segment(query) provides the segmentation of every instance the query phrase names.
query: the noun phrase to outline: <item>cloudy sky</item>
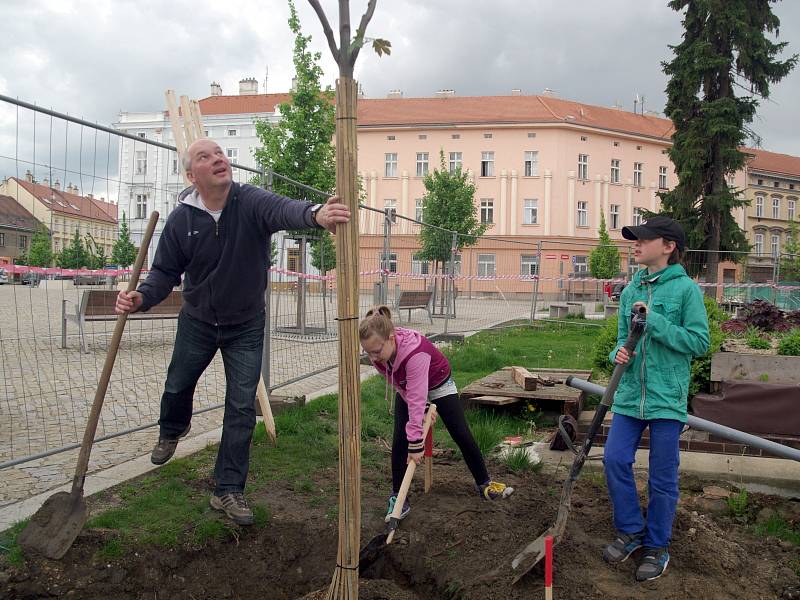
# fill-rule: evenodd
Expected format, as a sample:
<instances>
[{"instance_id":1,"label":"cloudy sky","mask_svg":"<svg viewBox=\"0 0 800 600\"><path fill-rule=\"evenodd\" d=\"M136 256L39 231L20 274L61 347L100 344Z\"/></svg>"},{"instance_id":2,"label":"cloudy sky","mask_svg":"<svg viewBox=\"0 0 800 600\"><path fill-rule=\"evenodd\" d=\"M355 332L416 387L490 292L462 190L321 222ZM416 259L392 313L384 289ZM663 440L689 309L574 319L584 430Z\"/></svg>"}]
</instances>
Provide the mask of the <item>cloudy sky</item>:
<instances>
[{"instance_id":1,"label":"cloudy sky","mask_svg":"<svg viewBox=\"0 0 800 600\"><path fill-rule=\"evenodd\" d=\"M3 59L0 65L0 93L103 124L113 124L120 111L162 110L167 87L196 98L207 97L211 80L220 81L224 93L237 93L240 78L256 77L262 90L268 68L268 92L287 91L292 77L292 38L287 26L288 8L285 0L240 0L233 2L201 0L0 0L0 13L3 17ZM659 63L671 57L668 45L680 42L680 16L667 8L664 0L380 0L367 35L391 40L392 56L380 58L370 51L361 54L356 73L368 97L382 97L391 89L401 89L406 96L426 96L446 87L461 95L508 94L513 87L534 94L549 86L562 97L605 106L619 102L630 111L636 93L646 98L646 109L663 111L665 80ZM799 68L773 89L772 97L762 104L755 126L766 149L800 155L800 111L795 110L800 91ZM336 70L314 12L305 0L296 0L304 33L313 35L312 45L322 52L326 83L334 84ZM781 39L790 43L790 52L800 52L800 2L785 0L774 7L782 22ZM15 140L16 114L0 103L0 153L7 155ZM351 10L357 23L367 0L353 0ZM332 22L337 0L322 0Z\"/></svg>"}]
</instances>

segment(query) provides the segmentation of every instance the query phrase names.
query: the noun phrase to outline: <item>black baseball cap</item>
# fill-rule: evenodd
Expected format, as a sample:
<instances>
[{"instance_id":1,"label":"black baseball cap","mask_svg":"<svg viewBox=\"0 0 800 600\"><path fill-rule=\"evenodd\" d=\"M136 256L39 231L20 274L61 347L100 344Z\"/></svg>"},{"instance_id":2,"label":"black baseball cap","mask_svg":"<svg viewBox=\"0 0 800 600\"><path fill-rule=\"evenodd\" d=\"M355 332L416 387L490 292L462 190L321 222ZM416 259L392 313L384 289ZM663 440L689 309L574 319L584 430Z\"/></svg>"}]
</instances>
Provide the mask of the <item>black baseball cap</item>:
<instances>
[{"instance_id":1,"label":"black baseball cap","mask_svg":"<svg viewBox=\"0 0 800 600\"><path fill-rule=\"evenodd\" d=\"M659 215L651 217L640 225L623 227L622 234L625 239L632 240L636 240L640 239L644 240L660 238L669 241L675 241L679 250L683 251L685 247L686 241L684 230L678 223L669 217Z\"/></svg>"}]
</instances>

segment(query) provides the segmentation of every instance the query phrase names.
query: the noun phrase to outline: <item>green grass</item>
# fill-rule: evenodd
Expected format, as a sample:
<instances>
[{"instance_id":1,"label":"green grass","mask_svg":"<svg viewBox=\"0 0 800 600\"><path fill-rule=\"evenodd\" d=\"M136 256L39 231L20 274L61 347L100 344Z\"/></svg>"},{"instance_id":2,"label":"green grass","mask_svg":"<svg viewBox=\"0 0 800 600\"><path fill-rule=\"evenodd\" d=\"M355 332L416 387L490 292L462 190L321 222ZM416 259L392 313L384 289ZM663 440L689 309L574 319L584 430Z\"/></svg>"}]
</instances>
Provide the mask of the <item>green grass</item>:
<instances>
[{"instance_id":1,"label":"green grass","mask_svg":"<svg viewBox=\"0 0 800 600\"><path fill-rule=\"evenodd\" d=\"M514 448L507 453L504 459L505 464L513 473L518 474L526 472L537 472L541 470L542 466L542 462L536 463L532 462L526 448L521 447L519 448Z\"/></svg>"},{"instance_id":2,"label":"green grass","mask_svg":"<svg viewBox=\"0 0 800 600\"><path fill-rule=\"evenodd\" d=\"M727 506L730 513L734 518L741 519L746 519L748 511L749 500L747 489L742 489L736 494L732 495L726 499Z\"/></svg>"},{"instance_id":3,"label":"green grass","mask_svg":"<svg viewBox=\"0 0 800 600\"><path fill-rule=\"evenodd\" d=\"M757 525L755 529L757 534L764 536L770 536L775 537L781 540L790 542L796 546L800 546L800 525L793 526L778 515L773 515L762 525Z\"/></svg>"},{"instance_id":4,"label":"green grass","mask_svg":"<svg viewBox=\"0 0 800 600\"><path fill-rule=\"evenodd\" d=\"M217 448L210 447L189 457L173 460L153 473L105 492L104 496L114 507L91 519L87 527L108 529L109 538L96 554L100 557L109 559L122 557L134 548L144 545L174 547L183 544L201 546L209 542L227 539L235 534L235 526L208 506L209 489ZM338 499L335 482L317 483L313 474L336 467L338 459L337 395L327 395L304 406L286 410L274 415L279 438L275 447L269 443L262 423L257 426L253 436L248 493L268 488L275 481L288 481L300 501L321 510L328 519L335 520L338 514ZM591 347L598 329L575 324L547 325L540 328L522 327L482 332L446 350L459 388L504 366L519 365L534 370L538 368L591 368ZM363 382L361 389L362 468L373 473L385 472L389 466L386 447L379 439L391 444L394 417L387 410L384 379L375 377ZM535 419L523 417L521 410L513 413L480 409L467 412L467 419L482 452L488 454L504 437L527 432ZM21 564L24 560L15 539L24 526L24 521L7 532L0 539L0 555L6 563ZM270 518L268 507L251 501L255 516L255 527L267 526ZM455 447L441 422L436 428L435 439L438 444ZM522 468L521 459L514 459L516 468Z\"/></svg>"}]
</instances>

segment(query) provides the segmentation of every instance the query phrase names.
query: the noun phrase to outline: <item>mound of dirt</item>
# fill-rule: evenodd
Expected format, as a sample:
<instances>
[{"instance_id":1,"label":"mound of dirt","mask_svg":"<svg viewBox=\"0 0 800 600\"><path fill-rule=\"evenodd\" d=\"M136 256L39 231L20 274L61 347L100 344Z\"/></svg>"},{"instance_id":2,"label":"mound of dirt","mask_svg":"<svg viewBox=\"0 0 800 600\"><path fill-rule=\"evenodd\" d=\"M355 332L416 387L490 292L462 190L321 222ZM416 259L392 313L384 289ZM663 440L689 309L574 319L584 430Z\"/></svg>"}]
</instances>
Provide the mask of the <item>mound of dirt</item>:
<instances>
[{"instance_id":1,"label":"mound of dirt","mask_svg":"<svg viewBox=\"0 0 800 600\"><path fill-rule=\"evenodd\" d=\"M100 559L97 552L114 533L106 530L84 530L63 560L53 562L34 557L22 567L0 567L0 585L6 598L41 598L56 597L90 599L227 598L322 599L331 579L337 551L337 522L325 516L326 507L316 506L294 490L294 482L275 482L263 493L250 495L251 501L268 503L272 517L265 527L240 528L232 538L199 548L185 546L170 550L142 546L120 559ZM439 458L434 468L434 488L424 495L419 480L412 489L412 512L402 523L396 540L363 575L359 597L374 600L410 600L440 598L481 599L529 599L543 596L543 578L536 569L512 586L512 556L554 522L561 489L561 475L542 473L517 476L506 472L501 464L489 464L494 476L517 488L509 499L487 503L474 493L464 462ZM585 472L573 493L573 506L564 541L555 548L554 596L572 600L593 598L724 599L800 598L800 551L797 546L771 538L755 537L748 528L693 501L697 492L686 490L677 514L668 573L652 583L634 583L635 559L613 567L602 562L602 547L612 538L611 509L601 475ZM365 471L362 489L362 539L364 543L384 529L383 517L387 488L385 472ZM793 502L764 496L762 505L776 511ZM325 484L336 480L335 468L314 475ZM760 498L752 493L753 510L758 512Z\"/></svg>"}]
</instances>

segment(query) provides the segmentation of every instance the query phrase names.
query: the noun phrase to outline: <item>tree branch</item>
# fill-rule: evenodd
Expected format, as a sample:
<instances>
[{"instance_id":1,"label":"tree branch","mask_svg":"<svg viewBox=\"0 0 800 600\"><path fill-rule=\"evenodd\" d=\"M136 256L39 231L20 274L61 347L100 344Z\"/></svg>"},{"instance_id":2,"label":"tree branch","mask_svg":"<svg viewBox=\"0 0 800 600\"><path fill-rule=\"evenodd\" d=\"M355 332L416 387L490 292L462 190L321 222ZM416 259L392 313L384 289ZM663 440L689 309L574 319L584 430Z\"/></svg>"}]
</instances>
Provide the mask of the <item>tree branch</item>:
<instances>
[{"instance_id":1,"label":"tree branch","mask_svg":"<svg viewBox=\"0 0 800 600\"><path fill-rule=\"evenodd\" d=\"M324 33L326 37L334 59L338 65L340 58L340 52L337 47L332 29L322 8L318 0L309 0L310 4L315 11L322 25Z\"/></svg>"},{"instance_id":2,"label":"tree branch","mask_svg":"<svg viewBox=\"0 0 800 600\"><path fill-rule=\"evenodd\" d=\"M356 31L356 39L357 39L363 42L367 27L374 13L377 1L378 0L369 0L367 8ZM355 61L360 51L360 49L363 44L357 44L350 56L350 64L351 68L355 66Z\"/></svg>"}]
</instances>

